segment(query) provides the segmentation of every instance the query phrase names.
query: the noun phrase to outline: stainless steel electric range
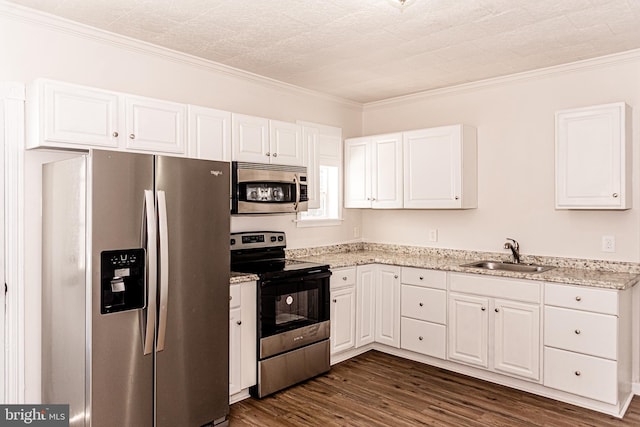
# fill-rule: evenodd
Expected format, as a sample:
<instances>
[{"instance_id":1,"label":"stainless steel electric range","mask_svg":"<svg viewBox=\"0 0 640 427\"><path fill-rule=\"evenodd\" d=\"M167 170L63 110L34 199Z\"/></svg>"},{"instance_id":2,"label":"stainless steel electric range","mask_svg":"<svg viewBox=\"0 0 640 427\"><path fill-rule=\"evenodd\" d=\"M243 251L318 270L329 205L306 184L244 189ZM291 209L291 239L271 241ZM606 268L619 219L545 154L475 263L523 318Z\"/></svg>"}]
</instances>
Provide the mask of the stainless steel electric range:
<instances>
[{"instance_id":1,"label":"stainless steel electric range","mask_svg":"<svg viewBox=\"0 0 640 427\"><path fill-rule=\"evenodd\" d=\"M329 284L331 272L328 265L319 264L285 259L286 237L284 232L263 231L231 233L231 271L257 274L259 278L257 289L257 360L257 385L249 389L252 395L260 398L305 380L326 372L330 370L330 319Z\"/></svg>"}]
</instances>

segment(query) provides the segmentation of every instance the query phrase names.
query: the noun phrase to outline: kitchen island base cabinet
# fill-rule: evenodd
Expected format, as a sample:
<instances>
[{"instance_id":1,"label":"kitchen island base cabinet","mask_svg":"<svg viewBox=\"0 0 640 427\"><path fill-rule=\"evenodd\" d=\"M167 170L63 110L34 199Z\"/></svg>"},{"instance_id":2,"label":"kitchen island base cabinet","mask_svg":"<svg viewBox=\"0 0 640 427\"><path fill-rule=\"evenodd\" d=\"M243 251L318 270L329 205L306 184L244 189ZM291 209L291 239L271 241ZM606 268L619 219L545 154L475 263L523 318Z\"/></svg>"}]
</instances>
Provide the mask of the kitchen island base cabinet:
<instances>
[{"instance_id":1,"label":"kitchen island base cabinet","mask_svg":"<svg viewBox=\"0 0 640 427\"><path fill-rule=\"evenodd\" d=\"M257 310L256 301L257 290L255 281L230 285L229 362L229 385L230 403L234 403L249 397L249 388L257 383L257 352L256 317Z\"/></svg>"}]
</instances>

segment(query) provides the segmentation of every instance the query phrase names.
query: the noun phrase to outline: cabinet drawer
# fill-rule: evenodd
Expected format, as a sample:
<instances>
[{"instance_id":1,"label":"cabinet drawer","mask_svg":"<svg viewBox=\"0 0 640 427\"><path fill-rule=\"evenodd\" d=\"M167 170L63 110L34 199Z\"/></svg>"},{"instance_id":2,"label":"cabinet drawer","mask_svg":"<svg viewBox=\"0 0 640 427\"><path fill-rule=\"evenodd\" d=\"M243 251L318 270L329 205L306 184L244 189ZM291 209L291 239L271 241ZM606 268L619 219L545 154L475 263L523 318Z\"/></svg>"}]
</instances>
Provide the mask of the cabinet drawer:
<instances>
[{"instance_id":1,"label":"cabinet drawer","mask_svg":"<svg viewBox=\"0 0 640 427\"><path fill-rule=\"evenodd\" d=\"M614 315L618 315L618 292L614 290L607 290L584 287L553 284L545 284L545 304L562 307Z\"/></svg>"},{"instance_id":2,"label":"cabinet drawer","mask_svg":"<svg viewBox=\"0 0 640 427\"><path fill-rule=\"evenodd\" d=\"M446 340L446 328L445 326L403 317L401 319L401 348L430 356L437 357L443 359L445 358Z\"/></svg>"},{"instance_id":3,"label":"cabinet drawer","mask_svg":"<svg viewBox=\"0 0 640 427\"><path fill-rule=\"evenodd\" d=\"M236 308L240 307L241 303L241 292L240 285L234 285L230 286L230 309Z\"/></svg>"},{"instance_id":4,"label":"cabinet drawer","mask_svg":"<svg viewBox=\"0 0 640 427\"><path fill-rule=\"evenodd\" d=\"M473 274L460 274L452 273L450 276L450 290L456 292L508 299L510 300L537 303L541 302L541 284L538 282L496 277L484 276Z\"/></svg>"},{"instance_id":5,"label":"cabinet drawer","mask_svg":"<svg viewBox=\"0 0 640 427\"><path fill-rule=\"evenodd\" d=\"M545 306L544 339L545 345L613 360L617 360L617 317L614 316Z\"/></svg>"},{"instance_id":6,"label":"cabinet drawer","mask_svg":"<svg viewBox=\"0 0 640 427\"><path fill-rule=\"evenodd\" d=\"M446 295L446 291L402 284L401 291L401 315L415 319L433 322L442 324L446 324L446 308L447 304Z\"/></svg>"},{"instance_id":7,"label":"cabinet drawer","mask_svg":"<svg viewBox=\"0 0 640 427\"><path fill-rule=\"evenodd\" d=\"M545 347L544 354L544 385L553 388L611 404L617 404L618 399L617 386L617 364L613 361L566 351Z\"/></svg>"},{"instance_id":8,"label":"cabinet drawer","mask_svg":"<svg viewBox=\"0 0 640 427\"><path fill-rule=\"evenodd\" d=\"M333 289L348 286L355 286L356 282L356 269L354 266L353 268L333 269L332 271L332 275L330 279L330 285L331 289Z\"/></svg>"},{"instance_id":9,"label":"cabinet drawer","mask_svg":"<svg viewBox=\"0 0 640 427\"><path fill-rule=\"evenodd\" d=\"M440 289L446 289L446 272L415 268L411 267L402 267L401 272L401 279L402 283Z\"/></svg>"}]
</instances>

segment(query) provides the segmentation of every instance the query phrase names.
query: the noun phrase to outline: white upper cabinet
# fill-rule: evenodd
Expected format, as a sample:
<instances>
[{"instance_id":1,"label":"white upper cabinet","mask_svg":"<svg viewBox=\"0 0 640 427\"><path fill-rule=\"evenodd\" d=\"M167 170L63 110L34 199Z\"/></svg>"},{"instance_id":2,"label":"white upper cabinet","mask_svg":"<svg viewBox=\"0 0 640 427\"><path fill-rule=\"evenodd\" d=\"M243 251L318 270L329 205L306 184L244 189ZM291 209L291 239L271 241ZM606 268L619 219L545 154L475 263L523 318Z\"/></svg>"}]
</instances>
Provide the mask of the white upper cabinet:
<instances>
[{"instance_id":1,"label":"white upper cabinet","mask_svg":"<svg viewBox=\"0 0 640 427\"><path fill-rule=\"evenodd\" d=\"M37 80L28 88L28 118L29 127L27 148L45 147L50 148L75 149L104 148L125 150L146 151L186 155L186 104L175 103L47 80Z\"/></svg>"},{"instance_id":2,"label":"white upper cabinet","mask_svg":"<svg viewBox=\"0 0 640 427\"><path fill-rule=\"evenodd\" d=\"M477 207L477 148L475 128L463 124L403 132L404 168L404 207L420 209L464 209Z\"/></svg>"},{"instance_id":3,"label":"white upper cabinet","mask_svg":"<svg viewBox=\"0 0 640 427\"><path fill-rule=\"evenodd\" d=\"M231 113L226 111L188 105L188 153L189 157L211 160L227 161L231 161Z\"/></svg>"},{"instance_id":4,"label":"white upper cabinet","mask_svg":"<svg viewBox=\"0 0 640 427\"><path fill-rule=\"evenodd\" d=\"M556 112L556 209L631 209L631 108L624 103L609 104Z\"/></svg>"},{"instance_id":5,"label":"white upper cabinet","mask_svg":"<svg viewBox=\"0 0 640 427\"><path fill-rule=\"evenodd\" d=\"M345 141L345 208L402 208L402 133L391 134L349 139Z\"/></svg>"},{"instance_id":6,"label":"white upper cabinet","mask_svg":"<svg viewBox=\"0 0 640 427\"><path fill-rule=\"evenodd\" d=\"M233 160L246 162L265 163L301 166L305 164L301 125L239 114L232 114L232 138Z\"/></svg>"},{"instance_id":7,"label":"white upper cabinet","mask_svg":"<svg viewBox=\"0 0 640 427\"><path fill-rule=\"evenodd\" d=\"M186 105L164 101L127 95L124 97L125 109L126 149L156 152L182 154L186 154Z\"/></svg>"},{"instance_id":8,"label":"white upper cabinet","mask_svg":"<svg viewBox=\"0 0 640 427\"><path fill-rule=\"evenodd\" d=\"M124 132L119 111L119 98L116 93L73 85L44 80L38 80L28 87L28 97L27 101L28 117L27 148L43 147L81 149L91 146L115 149L119 144L119 134Z\"/></svg>"}]
</instances>

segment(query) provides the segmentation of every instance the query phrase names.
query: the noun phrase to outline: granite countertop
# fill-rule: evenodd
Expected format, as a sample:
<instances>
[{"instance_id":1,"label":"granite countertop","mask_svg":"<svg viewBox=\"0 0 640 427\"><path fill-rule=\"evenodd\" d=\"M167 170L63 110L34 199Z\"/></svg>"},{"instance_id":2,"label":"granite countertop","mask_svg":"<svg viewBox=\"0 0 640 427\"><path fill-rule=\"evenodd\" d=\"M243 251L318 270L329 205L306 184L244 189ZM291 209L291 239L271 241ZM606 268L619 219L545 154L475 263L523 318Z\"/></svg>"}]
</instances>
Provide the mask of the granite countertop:
<instances>
[{"instance_id":1,"label":"granite countertop","mask_svg":"<svg viewBox=\"0 0 640 427\"><path fill-rule=\"evenodd\" d=\"M231 272L230 277L230 285L242 283L247 282L257 281L259 278L256 274L244 273L235 272Z\"/></svg>"},{"instance_id":2,"label":"granite countertop","mask_svg":"<svg viewBox=\"0 0 640 427\"><path fill-rule=\"evenodd\" d=\"M632 287L640 280L640 265L632 263L615 263L590 260L583 260L556 258L537 258L525 259L524 262L532 262L545 265L555 265L553 269L538 273L524 273L505 271L498 271L467 267L461 267L460 264L487 259L496 260L504 259L504 254L480 253L465 253L463 257L458 251L439 250L434 253L409 253L405 250L399 251L392 247L390 251L372 248L363 248L339 252L333 252L328 250L324 253L313 253L313 251L299 250L290 251L289 257L306 261L328 264L333 268L350 267L360 265L376 263L457 272L542 281L593 287L622 290ZM412 252L425 252L420 250Z\"/></svg>"}]
</instances>

